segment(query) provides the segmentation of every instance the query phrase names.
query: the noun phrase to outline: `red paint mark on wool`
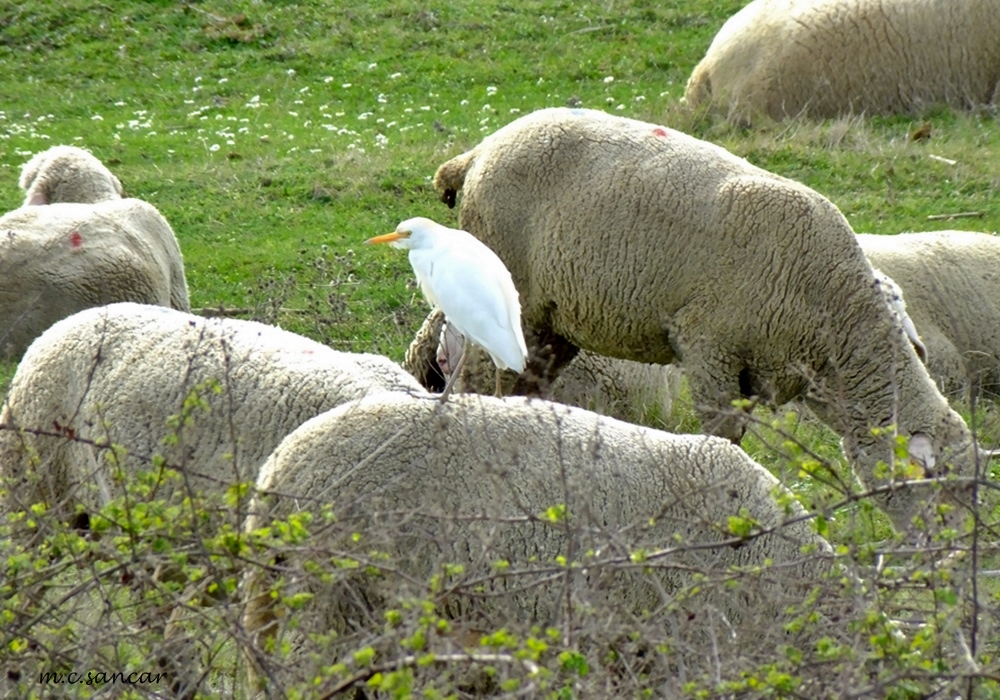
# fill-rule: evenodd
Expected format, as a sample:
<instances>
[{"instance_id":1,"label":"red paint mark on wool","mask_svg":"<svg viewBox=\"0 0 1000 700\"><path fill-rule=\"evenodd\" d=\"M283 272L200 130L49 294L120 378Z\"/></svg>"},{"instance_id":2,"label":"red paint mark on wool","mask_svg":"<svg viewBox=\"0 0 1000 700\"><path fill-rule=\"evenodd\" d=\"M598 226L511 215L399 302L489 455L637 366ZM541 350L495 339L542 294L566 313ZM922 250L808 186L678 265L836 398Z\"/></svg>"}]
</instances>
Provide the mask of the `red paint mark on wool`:
<instances>
[{"instance_id":1,"label":"red paint mark on wool","mask_svg":"<svg viewBox=\"0 0 1000 700\"><path fill-rule=\"evenodd\" d=\"M655 127L652 132L655 137L665 138L669 135L666 129L662 127Z\"/></svg>"},{"instance_id":2,"label":"red paint mark on wool","mask_svg":"<svg viewBox=\"0 0 1000 700\"><path fill-rule=\"evenodd\" d=\"M72 248L78 248L82 246L83 240L81 234L77 231L73 231L69 237L69 241Z\"/></svg>"}]
</instances>

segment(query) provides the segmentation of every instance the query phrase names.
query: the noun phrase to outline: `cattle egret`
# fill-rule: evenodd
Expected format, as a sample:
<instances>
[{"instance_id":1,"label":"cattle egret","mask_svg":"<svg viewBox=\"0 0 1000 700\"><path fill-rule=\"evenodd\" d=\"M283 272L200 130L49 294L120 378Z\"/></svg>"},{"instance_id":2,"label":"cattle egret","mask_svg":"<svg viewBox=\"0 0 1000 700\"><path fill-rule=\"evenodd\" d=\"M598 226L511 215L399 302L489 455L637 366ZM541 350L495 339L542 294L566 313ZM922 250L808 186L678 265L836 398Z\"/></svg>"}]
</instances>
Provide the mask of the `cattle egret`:
<instances>
[{"instance_id":1,"label":"cattle egret","mask_svg":"<svg viewBox=\"0 0 1000 700\"><path fill-rule=\"evenodd\" d=\"M426 218L418 217L401 222L394 232L371 238L366 243L390 243L393 247L409 249L409 259L423 294L429 303L443 312L449 324L464 337L463 350L440 397L442 403L446 400L465 360L465 344L470 341L480 346L488 352L497 368L497 393L500 394L500 369L509 369L521 373L526 366L527 350L521 326L521 310L517 291L507 268L492 250L466 231L448 228Z\"/></svg>"}]
</instances>

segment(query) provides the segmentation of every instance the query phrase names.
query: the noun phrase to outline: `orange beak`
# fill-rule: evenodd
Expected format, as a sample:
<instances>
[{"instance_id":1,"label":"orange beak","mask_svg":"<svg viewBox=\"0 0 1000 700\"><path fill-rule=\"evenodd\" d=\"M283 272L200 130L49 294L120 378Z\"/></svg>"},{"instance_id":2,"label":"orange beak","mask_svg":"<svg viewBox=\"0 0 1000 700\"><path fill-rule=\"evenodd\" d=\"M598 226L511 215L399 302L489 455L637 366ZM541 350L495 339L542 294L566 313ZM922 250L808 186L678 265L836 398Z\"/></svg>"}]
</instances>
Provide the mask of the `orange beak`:
<instances>
[{"instance_id":1,"label":"orange beak","mask_svg":"<svg viewBox=\"0 0 1000 700\"><path fill-rule=\"evenodd\" d=\"M370 244L387 243L398 240L405 237L402 233L395 231L393 232L381 235L366 240L365 243Z\"/></svg>"}]
</instances>

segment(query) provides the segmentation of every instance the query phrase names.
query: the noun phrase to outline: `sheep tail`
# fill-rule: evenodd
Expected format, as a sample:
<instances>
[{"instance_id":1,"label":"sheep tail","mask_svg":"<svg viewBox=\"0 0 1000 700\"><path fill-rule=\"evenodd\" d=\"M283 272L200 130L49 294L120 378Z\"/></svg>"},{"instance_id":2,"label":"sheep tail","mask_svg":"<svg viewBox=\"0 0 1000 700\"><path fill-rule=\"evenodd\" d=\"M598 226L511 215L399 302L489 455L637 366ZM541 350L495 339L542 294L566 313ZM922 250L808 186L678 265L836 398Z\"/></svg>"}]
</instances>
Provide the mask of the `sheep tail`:
<instances>
[{"instance_id":1,"label":"sheep tail","mask_svg":"<svg viewBox=\"0 0 1000 700\"><path fill-rule=\"evenodd\" d=\"M454 208L458 192L464 184L467 172L474 159L475 150L470 150L446 162L438 168L434 178L434 186L441 194L441 201L447 204L449 208Z\"/></svg>"}]
</instances>

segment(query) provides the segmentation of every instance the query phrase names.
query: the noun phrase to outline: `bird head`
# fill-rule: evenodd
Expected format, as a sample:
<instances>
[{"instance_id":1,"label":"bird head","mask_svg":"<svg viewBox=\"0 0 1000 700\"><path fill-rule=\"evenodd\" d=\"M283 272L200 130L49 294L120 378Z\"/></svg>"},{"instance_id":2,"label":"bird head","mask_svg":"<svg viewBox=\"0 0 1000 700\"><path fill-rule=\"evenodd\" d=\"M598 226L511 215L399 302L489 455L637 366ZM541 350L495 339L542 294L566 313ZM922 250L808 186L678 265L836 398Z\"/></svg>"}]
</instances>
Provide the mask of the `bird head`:
<instances>
[{"instance_id":1,"label":"bird head","mask_svg":"<svg viewBox=\"0 0 1000 700\"><path fill-rule=\"evenodd\" d=\"M389 243L392 247L408 249L419 247L440 225L428 219L421 217L415 217L402 222L398 225L395 231L368 239L367 244Z\"/></svg>"}]
</instances>

